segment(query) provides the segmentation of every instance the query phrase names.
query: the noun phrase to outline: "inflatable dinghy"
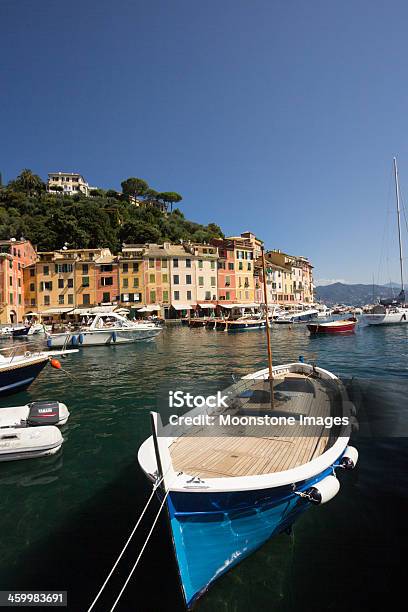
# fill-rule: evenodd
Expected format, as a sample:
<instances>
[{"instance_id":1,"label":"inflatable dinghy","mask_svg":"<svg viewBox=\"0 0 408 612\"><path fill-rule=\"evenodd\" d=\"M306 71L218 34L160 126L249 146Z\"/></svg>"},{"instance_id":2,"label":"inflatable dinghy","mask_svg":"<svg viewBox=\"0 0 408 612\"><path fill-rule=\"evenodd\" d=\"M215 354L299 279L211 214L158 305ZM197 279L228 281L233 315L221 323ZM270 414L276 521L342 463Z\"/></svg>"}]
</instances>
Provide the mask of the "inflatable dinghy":
<instances>
[{"instance_id":1,"label":"inflatable dinghy","mask_svg":"<svg viewBox=\"0 0 408 612\"><path fill-rule=\"evenodd\" d=\"M63 442L63 438L59 429L55 426L34 427L24 427L0 429L0 461L10 461L40 457L56 453L61 447Z\"/></svg>"},{"instance_id":2,"label":"inflatable dinghy","mask_svg":"<svg viewBox=\"0 0 408 612\"><path fill-rule=\"evenodd\" d=\"M66 423L70 414L65 404L55 401L37 401L23 406L0 408L0 429L7 428L33 427L37 426L52 425L61 426Z\"/></svg>"},{"instance_id":3,"label":"inflatable dinghy","mask_svg":"<svg viewBox=\"0 0 408 612\"><path fill-rule=\"evenodd\" d=\"M61 448L63 441L62 435L57 426L62 426L68 421L69 412L65 404L55 401L37 401L23 406L4 408L0 408L0 461L9 461L39 457L54 454Z\"/></svg>"}]
</instances>

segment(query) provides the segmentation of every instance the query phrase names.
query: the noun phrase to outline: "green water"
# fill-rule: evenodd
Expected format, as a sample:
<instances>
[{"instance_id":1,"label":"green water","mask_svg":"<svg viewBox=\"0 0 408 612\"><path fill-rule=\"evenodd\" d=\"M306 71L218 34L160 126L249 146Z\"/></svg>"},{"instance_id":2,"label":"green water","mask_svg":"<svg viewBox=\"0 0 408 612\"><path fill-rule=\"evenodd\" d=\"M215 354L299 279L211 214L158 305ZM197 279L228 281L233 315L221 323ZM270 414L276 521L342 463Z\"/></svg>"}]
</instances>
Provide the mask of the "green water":
<instances>
[{"instance_id":1,"label":"green water","mask_svg":"<svg viewBox=\"0 0 408 612\"><path fill-rule=\"evenodd\" d=\"M61 454L49 458L0 464L0 589L68 589L69 611L86 611L132 528L150 491L136 461L138 446L149 434L149 411L155 408L162 385L193 389L199 387L211 392L230 383L232 373L238 377L265 366L265 334L261 331L236 334L177 327L167 328L155 343L88 348L62 361L67 374L47 367L27 392L3 399L0 406L19 405L35 399L53 398L67 403L72 415L63 431L65 440ZM360 455L358 470L343 476L340 494L330 503L307 513L296 525L292 536L281 535L266 544L262 549L219 580L197 606L200 611L223 611L270 610L285 611L370 609L400 587L399 574L403 570L399 560L405 546L404 532L407 507L407 443L404 437L356 437ZM406 385L408 378L408 327L359 329L354 336L310 338L304 325L291 329L281 326L272 329L275 364L296 360L300 354L341 376L392 380L390 397L380 405L381 414L408 424ZM165 520L160 521L143 558L117 610L159 611L183 609ZM134 560L147 531L148 519L96 611L109 610Z\"/></svg>"}]
</instances>

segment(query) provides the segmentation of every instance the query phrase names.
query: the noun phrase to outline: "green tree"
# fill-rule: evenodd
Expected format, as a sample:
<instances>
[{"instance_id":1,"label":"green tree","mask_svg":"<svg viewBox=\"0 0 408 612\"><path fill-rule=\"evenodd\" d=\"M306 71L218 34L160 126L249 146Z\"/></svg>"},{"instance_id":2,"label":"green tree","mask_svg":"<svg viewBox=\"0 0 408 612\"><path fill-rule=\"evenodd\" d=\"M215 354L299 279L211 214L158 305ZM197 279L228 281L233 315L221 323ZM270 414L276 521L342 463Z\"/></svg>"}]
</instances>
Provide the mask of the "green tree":
<instances>
[{"instance_id":1,"label":"green tree","mask_svg":"<svg viewBox=\"0 0 408 612\"><path fill-rule=\"evenodd\" d=\"M144 196L146 192L149 188L148 183L142 179L134 177L130 177L122 182L121 185L122 189L122 193L127 196L139 197Z\"/></svg>"},{"instance_id":2,"label":"green tree","mask_svg":"<svg viewBox=\"0 0 408 612\"><path fill-rule=\"evenodd\" d=\"M39 176L35 174L29 169L23 169L22 171L15 180L10 182L9 185L11 188L17 191L22 191L28 193L29 195L38 194L45 190L45 184Z\"/></svg>"},{"instance_id":3,"label":"green tree","mask_svg":"<svg viewBox=\"0 0 408 612\"><path fill-rule=\"evenodd\" d=\"M173 204L180 202L182 200L182 196L179 194L175 192L162 192L157 195L157 199L160 200L167 205L170 204L171 208L171 212L172 210Z\"/></svg>"},{"instance_id":4,"label":"green tree","mask_svg":"<svg viewBox=\"0 0 408 612\"><path fill-rule=\"evenodd\" d=\"M122 242L139 244L150 243L157 243L160 239L160 232L157 228L142 221L128 221L123 227L120 232L120 237Z\"/></svg>"}]
</instances>

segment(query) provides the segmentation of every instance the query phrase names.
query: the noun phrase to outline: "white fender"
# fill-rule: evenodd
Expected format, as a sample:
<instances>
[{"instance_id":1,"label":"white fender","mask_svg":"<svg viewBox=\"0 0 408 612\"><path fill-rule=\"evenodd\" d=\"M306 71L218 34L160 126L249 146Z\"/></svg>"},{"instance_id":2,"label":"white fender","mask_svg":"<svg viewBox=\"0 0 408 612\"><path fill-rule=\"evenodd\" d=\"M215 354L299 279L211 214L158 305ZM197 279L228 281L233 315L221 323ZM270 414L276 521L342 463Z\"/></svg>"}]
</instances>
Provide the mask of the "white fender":
<instances>
[{"instance_id":1,"label":"white fender","mask_svg":"<svg viewBox=\"0 0 408 612\"><path fill-rule=\"evenodd\" d=\"M358 461L358 451L355 447L351 446L347 446L345 451L341 460L341 465L346 469L353 469L356 465Z\"/></svg>"},{"instance_id":2,"label":"white fender","mask_svg":"<svg viewBox=\"0 0 408 612\"><path fill-rule=\"evenodd\" d=\"M317 505L330 501L338 492L340 488L340 484L338 479L333 475L329 475L311 487L306 492L309 496L309 501Z\"/></svg>"}]
</instances>

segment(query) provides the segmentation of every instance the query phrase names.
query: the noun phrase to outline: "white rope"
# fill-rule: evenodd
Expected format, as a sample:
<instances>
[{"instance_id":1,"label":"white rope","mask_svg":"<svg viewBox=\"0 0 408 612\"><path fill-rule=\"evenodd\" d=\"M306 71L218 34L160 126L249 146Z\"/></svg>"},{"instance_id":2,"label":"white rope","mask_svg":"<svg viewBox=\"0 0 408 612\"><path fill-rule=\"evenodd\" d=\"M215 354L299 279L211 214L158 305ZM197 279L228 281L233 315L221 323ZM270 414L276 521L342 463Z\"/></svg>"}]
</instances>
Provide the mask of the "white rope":
<instances>
[{"instance_id":1,"label":"white rope","mask_svg":"<svg viewBox=\"0 0 408 612\"><path fill-rule=\"evenodd\" d=\"M113 612L117 605L132 576L140 560L150 538L159 517L162 509L166 501L167 497L169 493L169 488L166 492L155 519L147 536L142 548L130 573L121 590L110 611Z\"/></svg>"},{"instance_id":2,"label":"white rope","mask_svg":"<svg viewBox=\"0 0 408 612\"><path fill-rule=\"evenodd\" d=\"M157 488L162 482L164 477L162 476L159 481L154 484L152 492L137 522L124 546L111 570L100 589L92 603L87 612L91 612L96 603L116 568L124 553L129 544L141 521L155 493Z\"/></svg>"}]
</instances>

